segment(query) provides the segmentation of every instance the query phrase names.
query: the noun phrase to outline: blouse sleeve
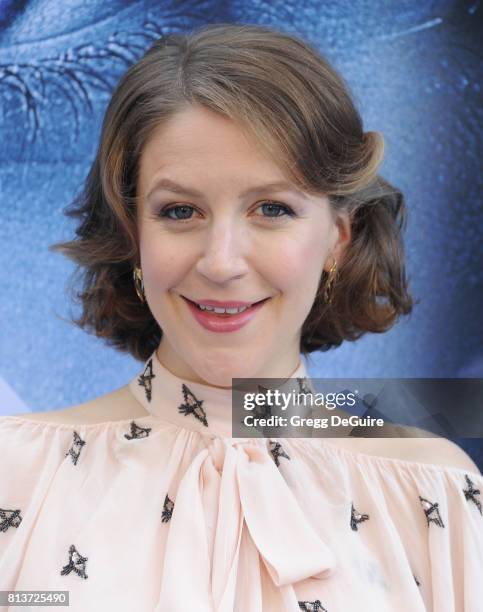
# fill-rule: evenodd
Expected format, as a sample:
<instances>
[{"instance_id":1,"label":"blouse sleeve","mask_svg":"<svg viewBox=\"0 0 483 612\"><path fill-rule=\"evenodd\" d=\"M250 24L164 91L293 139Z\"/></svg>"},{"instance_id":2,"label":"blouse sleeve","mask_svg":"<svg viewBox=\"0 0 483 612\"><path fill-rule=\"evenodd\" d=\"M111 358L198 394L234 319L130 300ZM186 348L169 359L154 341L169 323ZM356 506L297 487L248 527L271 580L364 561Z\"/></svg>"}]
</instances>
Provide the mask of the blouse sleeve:
<instances>
[{"instance_id":1,"label":"blouse sleeve","mask_svg":"<svg viewBox=\"0 0 483 612\"><path fill-rule=\"evenodd\" d=\"M462 610L474 611L481 610L483 605L483 510L481 496L483 489L483 477L476 472L457 468L441 472L441 478L426 481L424 490L419 497L425 516L428 529L428 543L431 561L434 610L443 609L446 604L442 595L447 588L448 594L454 598L457 610L460 605Z\"/></svg>"},{"instance_id":2,"label":"blouse sleeve","mask_svg":"<svg viewBox=\"0 0 483 612\"><path fill-rule=\"evenodd\" d=\"M0 590L13 590L28 542L29 537L40 509L48 494L49 488L59 467L67 454L72 441L72 429L54 424L37 422L9 416L0 418Z\"/></svg>"},{"instance_id":3,"label":"blouse sleeve","mask_svg":"<svg viewBox=\"0 0 483 612\"><path fill-rule=\"evenodd\" d=\"M324 488L321 497L315 491L306 504L315 505L322 515L328 515L341 496L346 514L348 493L359 521L366 518L364 524L352 526L374 558L387 560L380 568L385 580L399 585L406 597L415 584L428 611L441 612L478 612L483 609L483 476L474 471L425 463L371 456L321 444L316 455L316 468ZM353 553L349 544L343 545L344 525L338 525L339 529L330 526L323 535L331 547L347 557ZM309 459L306 449L310 448L304 441L294 440L295 446L304 452L306 463ZM309 483L300 482L300 490L307 491ZM299 502L304 505L304 495Z\"/></svg>"}]
</instances>

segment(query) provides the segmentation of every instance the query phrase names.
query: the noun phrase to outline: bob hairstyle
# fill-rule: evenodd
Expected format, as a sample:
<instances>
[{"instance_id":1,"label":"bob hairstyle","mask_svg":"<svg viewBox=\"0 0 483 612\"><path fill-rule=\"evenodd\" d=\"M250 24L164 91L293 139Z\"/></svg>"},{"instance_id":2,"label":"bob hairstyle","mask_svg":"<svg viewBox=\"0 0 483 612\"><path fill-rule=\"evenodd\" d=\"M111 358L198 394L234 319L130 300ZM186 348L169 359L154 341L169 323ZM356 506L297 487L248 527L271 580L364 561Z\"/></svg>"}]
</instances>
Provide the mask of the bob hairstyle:
<instances>
[{"instance_id":1,"label":"bob hairstyle","mask_svg":"<svg viewBox=\"0 0 483 612\"><path fill-rule=\"evenodd\" d=\"M345 340L356 340L366 332L382 333L392 327L401 314L410 314L413 304L406 281L402 235L405 224L406 208L402 193L377 174L384 152L383 137L377 132L364 132L360 116L353 103L345 82L313 46L293 35L256 25L218 23L204 26L186 34L172 33L163 36L125 73L114 90L104 118L98 151L81 192L64 211L67 216L79 219L75 240L50 245L49 250L59 251L77 263L76 273L81 273L82 291L70 295L82 308L81 316L71 322L144 362L157 347L163 333L146 303L138 300L133 281L133 268L140 261L136 218L138 170L141 152L152 132L175 114L197 103L232 119L257 143L295 185L309 193L327 195L333 212L344 211L350 213L352 236L337 274L330 304L325 302L322 294L328 273L322 271L316 298L301 331L300 351L305 355L338 346Z\"/></svg>"}]
</instances>

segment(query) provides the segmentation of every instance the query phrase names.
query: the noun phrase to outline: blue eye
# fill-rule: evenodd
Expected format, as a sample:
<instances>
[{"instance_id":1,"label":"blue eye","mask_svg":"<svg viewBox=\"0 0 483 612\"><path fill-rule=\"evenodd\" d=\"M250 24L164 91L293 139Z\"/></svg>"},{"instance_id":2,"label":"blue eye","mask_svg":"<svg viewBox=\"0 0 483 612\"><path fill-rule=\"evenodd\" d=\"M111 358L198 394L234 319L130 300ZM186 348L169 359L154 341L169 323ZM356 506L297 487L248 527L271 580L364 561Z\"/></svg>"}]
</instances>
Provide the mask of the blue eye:
<instances>
[{"instance_id":1,"label":"blue eye","mask_svg":"<svg viewBox=\"0 0 483 612\"><path fill-rule=\"evenodd\" d=\"M260 207L266 210L277 211L281 211L285 214L272 216L266 218L273 219L277 219L285 216L294 217L295 213L289 206L276 202L271 201L267 201L267 202L260 205Z\"/></svg>"},{"instance_id":2,"label":"blue eye","mask_svg":"<svg viewBox=\"0 0 483 612\"><path fill-rule=\"evenodd\" d=\"M190 212L196 209L189 205L174 205L159 212L159 217L174 221L190 221L191 218ZM266 211L284 212L283 214L269 215L268 216L262 215L265 218L274 221L286 216L293 217L295 216L295 212L288 206L280 203L270 201L266 201L257 208L262 208ZM175 218L169 215L173 212L175 213Z\"/></svg>"},{"instance_id":3,"label":"blue eye","mask_svg":"<svg viewBox=\"0 0 483 612\"><path fill-rule=\"evenodd\" d=\"M176 215L176 219L168 215L172 212L177 213L181 211L185 213L195 209L188 205L177 205L160 211L159 216L163 218L166 218L173 221L185 220L190 220L190 218Z\"/></svg>"}]
</instances>

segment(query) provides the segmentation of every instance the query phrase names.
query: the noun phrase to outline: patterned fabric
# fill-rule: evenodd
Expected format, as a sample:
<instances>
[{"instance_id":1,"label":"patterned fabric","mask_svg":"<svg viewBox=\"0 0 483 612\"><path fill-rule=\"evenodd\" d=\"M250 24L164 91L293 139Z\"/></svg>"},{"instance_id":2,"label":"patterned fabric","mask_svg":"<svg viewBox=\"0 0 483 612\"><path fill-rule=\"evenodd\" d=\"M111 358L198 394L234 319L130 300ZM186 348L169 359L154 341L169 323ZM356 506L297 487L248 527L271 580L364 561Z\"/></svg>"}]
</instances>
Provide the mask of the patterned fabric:
<instances>
[{"instance_id":1,"label":"patterned fabric","mask_svg":"<svg viewBox=\"0 0 483 612\"><path fill-rule=\"evenodd\" d=\"M381 457L351 451L324 438L232 438L231 390L211 387L179 378L166 369L154 354L128 387L147 412L143 417L92 424L59 424L14 417L0 417L0 590L69 590L71 611L164 612L276 612L362 610L384 612L480 612L483 595L483 518L481 506L482 475L457 468ZM307 389L303 362L291 376L297 387Z\"/></svg>"}]
</instances>

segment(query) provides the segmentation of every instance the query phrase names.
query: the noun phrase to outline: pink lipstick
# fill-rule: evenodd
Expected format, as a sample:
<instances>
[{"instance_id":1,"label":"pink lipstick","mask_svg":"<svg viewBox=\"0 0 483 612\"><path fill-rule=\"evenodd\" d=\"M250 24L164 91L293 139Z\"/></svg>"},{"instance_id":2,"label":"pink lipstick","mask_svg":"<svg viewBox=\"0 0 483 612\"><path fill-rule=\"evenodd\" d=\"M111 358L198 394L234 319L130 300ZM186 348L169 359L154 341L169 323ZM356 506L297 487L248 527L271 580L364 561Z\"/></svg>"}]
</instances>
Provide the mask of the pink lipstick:
<instances>
[{"instance_id":1,"label":"pink lipstick","mask_svg":"<svg viewBox=\"0 0 483 612\"><path fill-rule=\"evenodd\" d=\"M236 331L245 326L248 322L252 320L270 298L267 298L259 302L254 304L242 312L234 314L217 314L213 312L201 310L196 304L183 296L183 297L194 317L201 326L208 330L213 332L224 333Z\"/></svg>"}]
</instances>

